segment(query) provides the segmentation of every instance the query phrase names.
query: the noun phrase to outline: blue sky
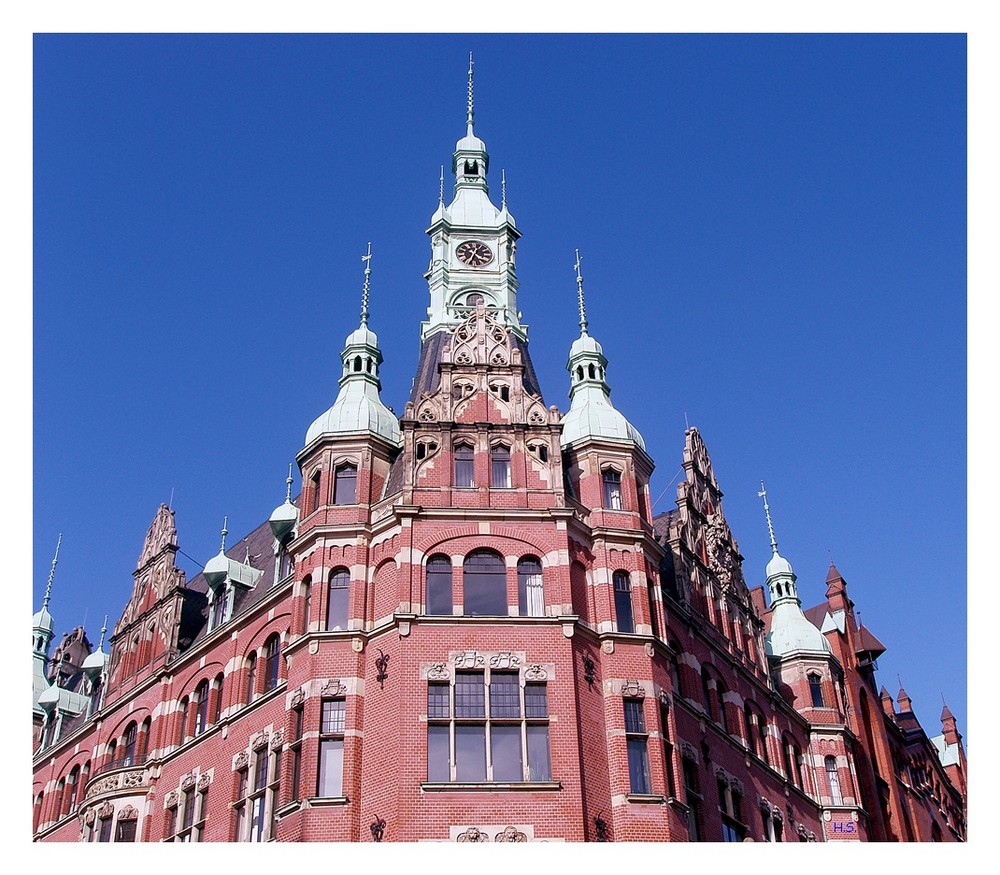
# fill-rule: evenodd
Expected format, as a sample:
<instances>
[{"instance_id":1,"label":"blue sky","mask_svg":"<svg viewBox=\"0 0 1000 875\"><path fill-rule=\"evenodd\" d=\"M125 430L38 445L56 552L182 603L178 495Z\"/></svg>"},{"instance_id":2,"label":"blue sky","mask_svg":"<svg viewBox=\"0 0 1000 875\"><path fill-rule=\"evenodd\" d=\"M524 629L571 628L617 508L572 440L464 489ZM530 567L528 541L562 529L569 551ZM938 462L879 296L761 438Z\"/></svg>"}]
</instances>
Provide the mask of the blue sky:
<instances>
[{"instance_id":1,"label":"blue sky","mask_svg":"<svg viewBox=\"0 0 1000 875\"><path fill-rule=\"evenodd\" d=\"M467 55L476 53L476 131L489 146L493 195L506 169L508 204L524 236L518 246L519 300L546 403L568 408L565 356L577 332L573 249L581 249L591 333L605 346L614 402L642 432L657 466L652 488L657 513L672 508L686 421L700 429L711 454L750 585L761 583L770 548L758 488L765 480L780 550L794 564L805 606L820 603L832 555L865 622L888 646L877 677L895 695L901 678L928 733L937 735L942 693L966 733L966 146L965 38L960 35L151 35L40 35L34 39L33 611L41 601L57 536L64 534L51 605L59 634L84 621L95 643L104 613L112 626L127 598L144 534L159 504L173 497L183 565L192 577L217 550L223 517L229 515L230 544L259 524L284 497L286 473L311 421L334 401L342 340L357 325L364 249L373 242L371 321L383 348L383 400L401 411L416 366L419 324L427 305L428 220L436 205L439 173L464 130Z\"/></svg>"}]
</instances>

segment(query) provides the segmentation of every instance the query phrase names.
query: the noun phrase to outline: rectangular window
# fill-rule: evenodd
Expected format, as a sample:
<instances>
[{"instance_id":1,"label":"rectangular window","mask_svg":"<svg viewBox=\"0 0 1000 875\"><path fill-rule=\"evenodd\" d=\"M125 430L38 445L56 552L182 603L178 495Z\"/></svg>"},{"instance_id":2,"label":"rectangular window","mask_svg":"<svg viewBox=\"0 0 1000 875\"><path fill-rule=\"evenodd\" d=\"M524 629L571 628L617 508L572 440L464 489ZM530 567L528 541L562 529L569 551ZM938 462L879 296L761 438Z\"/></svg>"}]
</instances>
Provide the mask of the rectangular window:
<instances>
[{"instance_id":1,"label":"rectangular window","mask_svg":"<svg viewBox=\"0 0 1000 875\"><path fill-rule=\"evenodd\" d=\"M449 683L429 682L427 696L428 744L428 782L487 782L510 783L551 780L547 697L545 683L529 682L522 688L518 672L492 671L488 679L485 672L456 672L453 689Z\"/></svg>"},{"instance_id":2,"label":"rectangular window","mask_svg":"<svg viewBox=\"0 0 1000 875\"><path fill-rule=\"evenodd\" d=\"M613 585L617 632L631 633L635 632L633 619L631 583L628 573L623 571L616 571L613 575Z\"/></svg>"},{"instance_id":3,"label":"rectangular window","mask_svg":"<svg viewBox=\"0 0 1000 875\"><path fill-rule=\"evenodd\" d=\"M127 820L125 821L119 821L116 828L115 839L115 843L124 842L135 842L136 838L137 820Z\"/></svg>"},{"instance_id":4,"label":"rectangular window","mask_svg":"<svg viewBox=\"0 0 1000 875\"><path fill-rule=\"evenodd\" d=\"M112 834L112 817L98 820L99 827L98 836L98 842L110 842Z\"/></svg>"},{"instance_id":5,"label":"rectangular window","mask_svg":"<svg viewBox=\"0 0 1000 875\"><path fill-rule=\"evenodd\" d=\"M741 807L741 795L731 787L730 782L723 778L719 778L717 782L719 799L719 806L722 817L722 827L723 833L722 837L724 842L742 842L746 833L745 828L741 821L742 816Z\"/></svg>"},{"instance_id":6,"label":"rectangular window","mask_svg":"<svg viewBox=\"0 0 1000 875\"><path fill-rule=\"evenodd\" d=\"M347 464L336 468L334 482L334 504L339 505L357 504L357 467Z\"/></svg>"},{"instance_id":7,"label":"rectangular window","mask_svg":"<svg viewBox=\"0 0 1000 875\"><path fill-rule=\"evenodd\" d=\"M495 488L509 488L511 485L511 476L510 453L505 447L496 447L491 450L491 486Z\"/></svg>"},{"instance_id":8,"label":"rectangular window","mask_svg":"<svg viewBox=\"0 0 1000 875\"><path fill-rule=\"evenodd\" d=\"M682 761L685 789L686 803L688 807L688 824L689 842L702 842L701 827L701 810L702 798L699 791L699 784L696 764L691 760L685 757Z\"/></svg>"},{"instance_id":9,"label":"rectangular window","mask_svg":"<svg viewBox=\"0 0 1000 875\"><path fill-rule=\"evenodd\" d=\"M620 473L611 469L605 469L602 473L602 477L604 500L604 507L609 509L618 510L622 510L623 506L621 484L621 477Z\"/></svg>"},{"instance_id":10,"label":"rectangular window","mask_svg":"<svg viewBox=\"0 0 1000 875\"><path fill-rule=\"evenodd\" d=\"M625 723L631 792L637 794L650 794L650 785L647 742L647 736L644 723L643 700L637 699L624 699Z\"/></svg>"},{"instance_id":11,"label":"rectangular window","mask_svg":"<svg viewBox=\"0 0 1000 875\"><path fill-rule=\"evenodd\" d=\"M343 797L344 737L346 725L346 701L341 699L323 701L321 708L319 767L317 787L317 795L321 797Z\"/></svg>"},{"instance_id":12,"label":"rectangular window","mask_svg":"<svg viewBox=\"0 0 1000 875\"><path fill-rule=\"evenodd\" d=\"M292 711L292 742L288 745L291 758L291 789L290 800L300 800L301 787L302 742L303 722L304 709L300 706Z\"/></svg>"},{"instance_id":13,"label":"rectangular window","mask_svg":"<svg viewBox=\"0 0 1000 875\"><path fill-rule=\"evenodd\" d=\"M471 446L463 445L455 446L454 455L455 474L454 479L455 486L463 488L474 487L475 483L474 474L474 452Z\"/></svg>"},{"instance_id":14,"label":"rectangular window","mask_svg":"<svg viewBox=\"0 0 1000 875\"><path fill-rule=\"evenodd\" d=\"M667 779L668 793L669 797L676 797L676 791L673 761L673 745L670 740L669 721L669 710L665 707L661 707L660 712L661 734L663 742L664 752L664 762Z\"/></svg>"}]
</instances>

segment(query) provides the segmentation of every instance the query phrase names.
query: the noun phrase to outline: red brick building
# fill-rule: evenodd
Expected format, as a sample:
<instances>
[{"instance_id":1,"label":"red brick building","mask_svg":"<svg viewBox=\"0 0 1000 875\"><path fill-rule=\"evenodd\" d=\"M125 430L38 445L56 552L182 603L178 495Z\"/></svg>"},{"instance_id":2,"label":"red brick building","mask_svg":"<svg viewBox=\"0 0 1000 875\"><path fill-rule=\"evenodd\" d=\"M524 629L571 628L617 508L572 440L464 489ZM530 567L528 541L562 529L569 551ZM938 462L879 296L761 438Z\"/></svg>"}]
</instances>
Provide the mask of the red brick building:
<instances>
[{"instance_id":1,"label":"red brick building","mask_svg":"<svg viewBox=\"0 0 1000 875\"><path fill-rule=\"evenodd\" d=\"M965 756L954 719L945 708L942 736L928 739L901 690L897 706L874 679L875 660L885 647L857 621L844 578L831 566L825 603L803 612L792 567L773 544L764 587L748 588L706 447L696 428L683 434L683 470L676 509L653 518L648 485L654 465L639 433L611 403L606 357L589 332L578 259L580 334L569 354L571 405L566 414L544 403L517 304L516 225L503 197L499 209L489 200L487 147L474 133L470 83L467 131L454 152L455 195L447 206L443 195L431 221L430 302L412 394L399 418L379 398L382 352L368 324L369 269L365 270L361 325L346 338L338 398L309 428L297 458L303 488L291 496L235 549L225 547L190 581L174 562L179 543L172 511L161 505L143 542L130 596L104 650L78 628L49 656L53 627L47 596L34 621L34 837L46 841L960 841L965 839Z\"/></svg>"}]
</instances>

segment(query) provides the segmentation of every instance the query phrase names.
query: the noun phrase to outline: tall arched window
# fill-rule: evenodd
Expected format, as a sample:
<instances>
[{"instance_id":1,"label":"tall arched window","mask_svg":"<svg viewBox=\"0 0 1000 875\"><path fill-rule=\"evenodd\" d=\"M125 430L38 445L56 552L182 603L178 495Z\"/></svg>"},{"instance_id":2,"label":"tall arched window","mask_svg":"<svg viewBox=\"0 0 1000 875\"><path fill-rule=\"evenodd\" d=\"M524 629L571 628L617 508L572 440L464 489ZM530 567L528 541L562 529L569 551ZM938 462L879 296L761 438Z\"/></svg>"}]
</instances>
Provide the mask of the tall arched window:
<instances>
[{"instance_id":1,"label":"tall arched window","mask_svg":"<svg viewBox=\"0 0 1000 875\"><path fill-rule=\"evenodd\" d=\"M208 728L209 698L209 684L207 679L203 679L197 686L195 692L196 712L194 732L196 736L201 734Z\"/></svg>"},{"instance_id":2,"label":"tall arched window","mask_svg":"<svg viewBox=\"0 0 1000 875\"><path fill-rule=\"evenodd\" d=\"M491 464L491 486L495 488L511 488L511 465L510 450L505 446L499 445L491 448L490 456Z\"/></svg>"},{"instance_id":3,"label":"tall arched window","mask_svg":"<svg viewBox=\"0 0 1000 875\"><path fill-rule=\"evenodd\" d=\"M465 558L463 579L464 595L464 614L470 616L507 616L506 570L502 556L490 550L477 550Z\"/></svg>"},{"instance_id":4,"label":"tall arched window","mask_svg":"<svg viewBox=\"0 0 1000 875\"><path fill-rule=\"evenodd\" d=\"M634 625L632 605L631 585L629 574L624 571L616 571L613 575L613 584L617 631L628 633L634 632Z\"/></svg>"},{"instance_id":5,"label":"tall arched window","mask_svg":"<svg viewBox=\"0 0 1000 875\"><path fill-rule=\"evenodd\" d=\"M276 689L279 679L280 639L278 634L273 634L267 641L265 645L265 659L264 692Z\"/></svg>"},{"instance_id":6,"label":"tall arched window","mask_svg":"<svg viewBox=\"0 0 1000 875\"><path fill-rule=\"evenodd\" d=\"M77 807L77 803L78 787L80 775L80 765L75 765L70 773L67 782L67 794L62 814L67 815L73 813Z\"/></svg>"},{"instance_id":7,"label":"tall arched window","mask_svg":"<svg viewBox=\"0 0 1000 875\"><path fill-rule=\"evenodd\" d=\"M147 717L140 726L137 739L136 752L137 762L144 763L149 752L149 739L152 721L150 717Z\"/></svg>"},{"instance_id":8,"label":"tall arched window","mask_svg":"<svg viewBox=\"0 0 1000 875\"><path fill-rule=\"evenodd\" d=\"M311 576L307 575L304 579L302 584L303 598L303 633L308 632L311 618L311 598L312 594L311 587Z\"/></svg>"},{"instance_id":9,"label":"tall arched window","mask_svg":"<svg viewBox=\"0 0 1000 875\"><path fill-rule=\"evenodd\" d=\"M357 468L354 464L345 463L335 468L334 481L334 504L339 505L357 504Z\"/></svg>"},{"instance_id":10,"label":"tall arched window","mask_svg":"<svg viewBox=\"0 0 1000 875\"><path fill-rule=\"evenodd\" d=\"M453 598L452 567L450 559L446 556L438 555L430 558L427 564L426 579L426 603L425 609L428 615L451 615L453 611Z\"/></svg>"},{"instance_id":11,"label":"tall arched window","mask_svg":"<svg viewBox=\"0 0 1000 875\"><path fill-rule=\"evenodd\" d=\"M255 651L249 654L247 658L246 667L245 701L248 704L254 700L256 693L257 661L257 655Z\"/></svg>"},{"instance_id":12,"label":"tall arched window","mask_svg":"<svg viewBox=\"0 0 1000 875\"><path fill-rule=\"evenodd\" d=\"M544 609L542 570L541 565L538 559L534 557L525 557L518 562L518 587L519 615L524 616L544 616Z\"/></svg>"},{"instance_id":13,"label":"tall arched window","mask_svg":"<svg viewBox=\"0 0 1000 875\"><path fill-rule=\"evenodd\" d=\"M820 675L816 673L810 673L807 675L811 698L812 707L824 707L824 699L823 695Z\"/></svg>"},{"instance_id":14,"label":"tall arched window","mask_svg":"<svg viewBox=\"0 0 1000 875\"><path fill-rule=\"evenodd\" d=\"M224 681L224 673L219 673L216 677L213 684L215 697L212 719L213 725L218 724L222 716L223 689Z\"/></svg>"},{"instance_id":15,"label":"tall arched window","mask_svg":"<svg viewBox=\"0 0 1000 875\"><path fill-rule=\"evenodd\" d=\"M474 470L474 452L473 447L467 444L459 444L454 447L454 486L459 487L474 487L475 483Z\"/></svg>"},{"instance_id":16,"label":"tall arched window","mask_svg":"<svg viewBox=\"0 0 1000 875\"><path fill-rule=\"evenodd\" d=\"M833 756L826 756L824 762L830 793L831 801L833 805L839 805L843 804L843 797L840 783L836 758Z\"/></svg>"},{"instance_id":17,"label":"tall arched window","mask_svg":"<svg viewBox=\"0 0 1000 875\"><path fill-rule=\"evenodd\" d=\"M326 625L327 631L346 631L348 626L349 599L350 587L350 573L345 567L332 570L329 581Z\"/></svg>"},{"instance_id":18,"label":"tall arched window","mask_svg":"<svg viewBox=\"0 0 1000 875\"><path fill-rule=\"evenodd\" d=\"M621 474L613 469L607 468L602 471L602 476L604 503L604 507L610 509L619 510L623 509L623 505L621 485Z\"/></svg>"},{"instance_id":19,"label":"tall arched window","mask_svg":"<svg viewBox=\"0 0 1000 875\"><path fill-rule=\"evenodd\" d=\"M312 476L311 481L311 510L315 512L321 505L321 471L317 470Z\"/></svg>"},{"instance_id":20,"label":"tall arched window","mask_svg":"<svg viewBox=\"0 0 1000 875\"><path fill-rule=\"evenodd\" d=\"M128 766L133 764L135 756L135 750L137 734L137 726L135 722L130 722L126 728L122 738L122 746L121 765Z\"/></svg>"}]
</instances>

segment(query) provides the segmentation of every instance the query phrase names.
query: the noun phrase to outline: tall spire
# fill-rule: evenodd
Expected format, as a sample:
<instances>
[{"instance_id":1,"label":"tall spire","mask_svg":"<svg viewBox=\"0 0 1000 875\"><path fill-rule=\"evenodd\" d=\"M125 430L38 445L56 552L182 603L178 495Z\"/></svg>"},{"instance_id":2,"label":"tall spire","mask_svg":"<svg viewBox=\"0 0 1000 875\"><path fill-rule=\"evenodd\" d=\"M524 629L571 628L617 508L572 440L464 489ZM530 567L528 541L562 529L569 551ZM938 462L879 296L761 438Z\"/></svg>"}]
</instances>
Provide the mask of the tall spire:
<instances>
[{"instance_id":1,"label":"tall spire","mask_svg":"<svg viewBox=\"0 0 1000 875\"><path fill-rule=\"evenodd\" d=\"M104 618L100 632L100 640L98 646L98 650L102 650L107 630L108 615L105 613Z\"/></svg>"},{"instance_id":2,"label":"tall spire","mask_svg":"<svg viewBox=\"0 0 1000 875\"><path fill-rule=\"evenodd\" d=\"M439 208L444 208L444 203L445 179L444 172L444 166L443 163L440 167L439 196Z\"/></svg>"},{"instance_id":3,"label":"tall spire","mask_svg":"<svg viewBox=\"0 0 1000 875\"><path fill-rule=\"evenodd\" d=\"M367 253L360 258L365 263L363 289L362 294L361 325L367 326L371 267L370 266L372 254L371 251L371 242L369 241L367 245Z\"/></svg>"},{"instance_id":4,"label":"tall spire","mask_svg":"<svg viewBox=\"0 0 1000 875\"><path fill-rule=\"evenodd\" d=\"M763 504L768 528L772 553L778 555L778 550L768 503L766 489L763 481L760 481L761 485L761 490L757 495L763 499Z\"/></svg>"},{"instance_id":5,"label":"tall spire","mask_svg":"<svg viewBox=\"0 0 1000 875\"><path fill-rule=\"evenodd\" d=\"M291 491L294 480L292 474L293 463L290 463L288 475L286 481L287 486L286 491L286 502L290 503L291 499Z\"/></svg>"},{"instance_id":6,"label":"tall spire","mask_svg":"<svg viewBox=\"0 0 1000 875\"><path fill-rule=\"evenodd\" d=\"M295 527L298 521L298 508L293 505L291 499L291 492L293 481L292 466L290 463L286 485L286 495L284 503L276 508L269 519L269 523L273 534L279 542L283 542L288 535Z\"/></svg>"},{"instance_id":7,"label":"tall spire","mask_svg":"<svg viewBox=\"0 0 1000 875\"><path fill-rule=\"evenodd\" d=\"M502 168L501 173L501 209L505 211L507 206L506 201L506 182L505 169Z\"/></svg>"},{"instance_id":8,"label":"tall spire","mask_svg":"<svg viewBox=\"0 0 1000 875\"><path fill-rule=\"evenodd\" d=\"M588 335L588 325L585 306L583 282L581 271L582 256L580 254L579 249L576 249L576 261L574 266L576 273L576 280L578 291L578 304L580 319L579 324L581 331L581 335Z\"/></svg>"},{"instance_id":9,"label":"tall spire","mask_svg":"<svg viewBox=\"0 0 1000 875\"><path fill-rule=\"evenodd\" d=\"M473 137L474 105L473 74L474 61L473 63L473 54L470 50L469 57L468 80L467 124L468 135Z\"/></svg>"},{"instance_id":10,"label":"tall spire","mask_svg":"<svg viewBox=\"0 0 1000 875\"><path fill-rule=\"evenodd\" d=\"M228 534L228 516L224 516L224 523L221 532L221 540L220 553L223 554L225 553L226 543L226 538Z\"/></svg>"},{"instance_id":11,"label":"tall spire","mask_svg":"<svg viewBox=\"0 0 1000 875\"><path fill-rule=\"evenodd\" d=\"M47 609L50 600L55 571L58 561L58 557L61 544L61 532L58 536L56 549L52 560L46 588L42 604L43 611Z\"/></svg>"}]
</instances>

